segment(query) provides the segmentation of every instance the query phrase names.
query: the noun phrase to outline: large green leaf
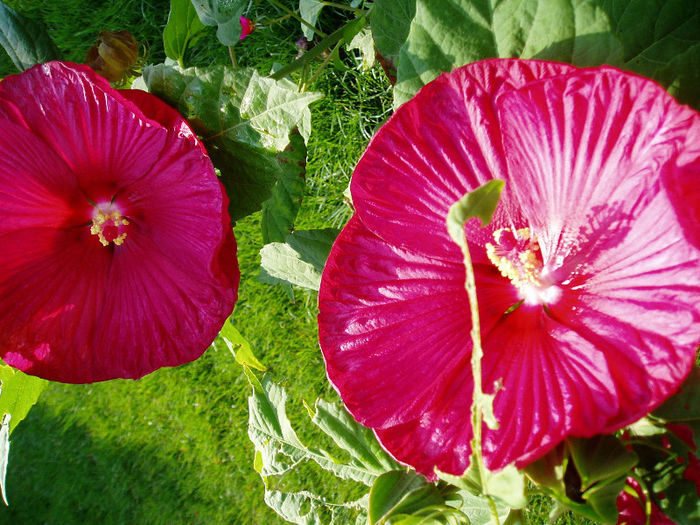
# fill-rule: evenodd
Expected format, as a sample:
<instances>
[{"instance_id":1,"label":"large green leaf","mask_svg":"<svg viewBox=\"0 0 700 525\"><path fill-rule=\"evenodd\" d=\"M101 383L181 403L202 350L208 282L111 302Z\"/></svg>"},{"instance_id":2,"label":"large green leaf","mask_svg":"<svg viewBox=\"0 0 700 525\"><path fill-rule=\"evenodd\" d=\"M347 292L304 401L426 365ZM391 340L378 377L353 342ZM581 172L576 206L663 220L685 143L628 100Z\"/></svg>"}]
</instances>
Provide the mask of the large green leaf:
<instances>
[{"instance_id":1,"label":"large green leaf","mask_svg":"<svg viewBox=\"0 0 700 525\"><path fill-rule=\"evenodd\" d=\"M700 3L696 0L600 0L613 25L614 33L622 43L624 51L623 68L660 81L682 102L700 108Z\"/></svg>"},{"instance_id":2,"label":"large green leaf","mask_svg":"<svg viewBox=\"0 0 700 525\"><path fill-rule=\"evenodd\" d=\"M422 86L444 71L485 58L508 57L534 58L564 62L580 66L611 64L658 80L682 102L700 107L700 2L692 0L448 0L439 3L428 0L416 0L416 12L398 58L398 81L395 88L395 105L406 101ZM405 30L399 25L393 31L389 25L387 32L400 42Z\"/></svg>"},{"instance_id":3,"label":"large green leaf","mask_svg":"<svg viewBox=\"0 0 700 525\"><path fill-rule=\"evenodd\" d=\"M193 43L200 37L205 26L200 20L194 7L190 0L171 0L170 9L168 20L163 32L163 39L165 52L166 56L177 61L182 67L183 63L184 54L189 44Z\"/></svg>"},{"instance_id":4,"label":"large green leaf","mask_svg":"<svg viewBox=\"0 0 700 525\"><path fill-rule=\"evenodd\" d=\"M12 9L0 1L0 43L18 70L22 71L36 64L51 61L59 58L59 52L43 26L20 15Z\"/></svg>"},{"instance_id":5,"label":"large green leaf","mask_svg":"<svg viewBox=\"0 0 700 525\"><path fill-rule=\"evenodd\" d=\"M395 88L395 104L403 103L416 93L421 86L437 77L441 72L450 71L455 67L486 58L503 57L537 58L571 63L582 66L621 62L622 46L614 35L608 15L597 0L449 0L441 2L417 0L416 10L407 39L399 54L398 79Z\"/></svg>"},{"instance_id":6,"label":"large green leaf","mask_svg":"<svg viewBox=\"0 0 700 525\"><path fill-rule=\"evenodd\" d=\"M11 433L19 422L23 420L31 408L36 402L39 396L49 383L46 380L25 374L7 365L0 364L0 419L6 414L10 414L11 418L9 425L9 432Z\"/></svg>"},{"instance_id":7,"label":"large green leaf","mask_svg":"<svg viewBox=\"0 0 700 525\"><path fill-rule=\"evenodd\" d=\"M238 43L242 29L240 23L240 17L244 14L250 0L191 0L192 3L202 23L206 25L217 26L217 37L222 44L226 46L232 46Z\"/></svg>"},{"instance_id":8,"label":"large green leaf","mask_svg":"<svg viewBox=\"0 0 700 525\"><path fill-rule=\"evenodd\" d=\"M265 245L261 250L261 264L262 268L260 278L263 282L274 283L287 283L318 291L320 284L322 271L333 243L338 234L338 229L323 229L320 230L296 231L287 237L284 243L275 242Z\"/></svg>"},{"instance_id":9,"label":"large green leaf","mask_svg":"<svg viewBox=\"0 0 700 525\"><path fill-rule=\"evenodd\" d=\"M281 242L293 231L294 223L300 208L305 188L305 170L307 151L303 137L297 132L293 132L290 136L290 144L277 157L280 167L279 179L273 187L271 197L263 203L261 224L264 243Z\"/></svg>"},{"instance_id":10,"label":"large green leaf","mask_svg":"<svg viewBox=\"0 0 700 525\"><path fill-rule=\"evenodd\" d=\"M229 212L234 221L260 209L264 201L271 197L273 187L284 175L288 154L277 155L289 145L294 128L307 140L310 130L310 112L307 106L322 96L316 93L299 93L293 83L284 79L277 81L260 75L253 69L233 69L223 66L183 69L179 67L161 64L144 68L143 77L147 89L178 109L200 135L215 166L220 170L222 179L230 198Z\"/></svg>"},{"instance_id":11,"label":"large green leaf","mask_svg":"<svg viewBox=\"0 0 700 525\"><path fill-rule=\"evenodd\" d=\"M371 30L377 50L384 60L383 65L389 68L389 72L395 76L400 51L408 36L411 23L415 14L416 6L416 0L375 0L370 15Z\"/></svg>"}]
</instances>

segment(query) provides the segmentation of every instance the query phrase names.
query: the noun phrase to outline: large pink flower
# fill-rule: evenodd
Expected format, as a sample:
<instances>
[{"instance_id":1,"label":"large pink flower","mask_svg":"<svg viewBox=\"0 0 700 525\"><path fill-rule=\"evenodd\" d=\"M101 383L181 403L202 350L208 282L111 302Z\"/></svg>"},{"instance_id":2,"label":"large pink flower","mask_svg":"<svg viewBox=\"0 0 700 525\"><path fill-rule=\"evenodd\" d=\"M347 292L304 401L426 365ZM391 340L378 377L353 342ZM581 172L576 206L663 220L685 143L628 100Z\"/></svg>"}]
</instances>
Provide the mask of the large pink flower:
<instances>
[{"instance_id":1,"label":"large pink flower","mask_svg":"<svg viewBox=\"0 0 700 525\"><path fill-rule=\"evenodd\" d=\"M2 80L0 89L0 351L5 362L28 373L53 380L80 383L120 377L137 378L160 367L177 365L196 359L206 349L233 308L239 280L233 235L227 210L228 201L205 150L179 114L152 95L138 91L117 91L87 67L53 61Z\"/></svg>"},{"instance_id":2,"label":"large pink flower","mask_svg":"<svg viewBox=\"0 0 700 525\"><path fill-rule=\"evenodd\" d=\"M500 428L484 432L485 461L494 470L513 462L520 467L541 456L567 436L587 436L614 431L644 415L675 391L691 369L700 337L700 254L688 234L689 214L679 214L662 180L676 181L677 173L698 178L699 146L691 141L700 131L700 115L677 103L654 82L610 68L578 69L563 64L517 60L487 60L442 75L402 106L375 136L354 172L351 189L357 212L337 239L324 271L320 293L320 338L329 376L351 413L363 424L373 428L382 445L399 460L434 478L434 468L460 475L469 464L472 396L470 317L461 252L447 235L447 210L467 192L494 178L507 182L492 224L483 230L475 218L464 226L475 267L485 357L483 361L484 390L496 394L494 407Z\"/></svg>"}]
</instances>

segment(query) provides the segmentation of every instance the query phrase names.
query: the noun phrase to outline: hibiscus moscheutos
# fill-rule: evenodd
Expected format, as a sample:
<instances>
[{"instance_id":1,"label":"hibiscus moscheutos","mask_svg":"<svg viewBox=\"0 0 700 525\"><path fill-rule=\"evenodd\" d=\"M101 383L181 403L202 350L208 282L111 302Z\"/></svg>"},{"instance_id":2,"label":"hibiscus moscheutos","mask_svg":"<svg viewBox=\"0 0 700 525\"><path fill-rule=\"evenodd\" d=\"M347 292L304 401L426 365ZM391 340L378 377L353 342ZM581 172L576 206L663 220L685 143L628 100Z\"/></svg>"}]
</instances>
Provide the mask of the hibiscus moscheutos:
<instances>
[{"instance_id":1,"label":"hibiscus moscheutos","mask_svg":"<svg viewBox=\"0 0 700 525\"><path fill-rule=\"evenodd\" d=\"M117 91L88 67L53 61L5 78L0 84L0 329L0 356L7 363L30 374L58 381L78 383L118 378L137 378L164 366L174 366L196 359L208 347L232 309L236 298L239 278L233 234L227 210L228 200L203 147L181 116L154 96L141 91Z\"/></svg>"},{"instance_id":2,"label":"hibiscus moscheutos","mask_svg":"<svg viewBox=\"0 0 700 525\"><path fill-rule=\"evenodd\" d=\"M494 395L498 429L483 428L484 463L494 471L512 463L522 466L542 456L567 436L585 437L614 431L642 417L674 392L690 371L700 339L700 252L685 234L685 226L661 180L699 160L698 146L687 141L700 130L700 115L678 104L655 83L608 67L585 69L540 61L487 60L442 75L397 110L372 140L353 174L351 190L356 213L338 237L325 267L320 292L319 337L330 379L357 420L373 429L383 446L398 459L434 480L435 470L461 475L470 462L472 389L470 317L462 253L447 233L446 220L450 207L468 192L495 178L506 183L492 223L484 229L476 218L466 222L465 232L475 269L484 354L482 365L484 392Z\"/></svg>"}]
</instances>

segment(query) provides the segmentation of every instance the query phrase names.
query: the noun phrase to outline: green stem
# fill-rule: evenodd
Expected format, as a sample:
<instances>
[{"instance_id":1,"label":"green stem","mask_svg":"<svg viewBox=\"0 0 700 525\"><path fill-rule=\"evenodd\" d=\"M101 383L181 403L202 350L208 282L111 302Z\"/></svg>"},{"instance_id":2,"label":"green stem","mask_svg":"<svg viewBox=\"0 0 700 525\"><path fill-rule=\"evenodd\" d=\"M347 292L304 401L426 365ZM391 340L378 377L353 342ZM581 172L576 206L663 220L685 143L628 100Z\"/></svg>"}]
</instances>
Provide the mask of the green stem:
<instances>
[{"instance_id":1,"label":"green stem","mask_svg":"<svg viewBox=\"0 0 700 525\"><path fill-rule=\"evenodd\" d=\"M300 16L295 12L291 10L277 0L267 0L272 4L281 9L286 13L297 20L303 25L311 30L323 38L327 36L326 34L316 28L311 24Z\"/></svg>"},{"instance_id":2,"label":"green stem","mask_svg":"<svg viewBox=\"0 0 700 525\"><path fill-rule=\"evenodd\" d=\"M325 6L341 9L347 10L358 14L364 14L365 12L364 10L341 4L329 1L322 1L321 3Z\"/></svg>"},{"instance_id":3,"label":"green stem","mask_svg":"<svg viewBox=\"0 0 700 525\"><path fill-rule=\"evenodd\" d=\"M289 13L281 17L280 17L270 20L262 22L256 23L257 26L263 27L272 25L283 21L289 19L292 15Z\"/></svg>"},{"instance_id":4,"label":"green stem","mask_svg":"<svg viewBox=\"0 0 700 525\"><path fill-rule=\"evenodd\" d=\"M341 44L339 41L333 49L324 60L321 65L314 73L310 79L303 84L301 91L305 91L315 82L332 58L334 54Z\"/></svg>"},{"instance_id":5,"label":"green stem","mask_svg":"<svg viewBox=\"0 0 700 525\"><path fill-rule=\"evenodd\" d=\"M238 67L234 49L233 50L233 46L228 46L228 50L232 65L232 66L235 70Z\"/></svg>"},{"instance_id":6,"label":"green stem","mask_svg":"<svg viewBox=\"0 0 700 525\"><path fill-rule=\"evenodd\" d=\"M483 398L481 361L483 354L480 331L480 321L474 269L466 239L461 245L463 260L466 271L465 289L469 300L472 328L470 333L473 345L471 360L472 375L474 380L472 403L473 451L482 485L484 478L483 474L486 470L483 460L482 447L482 436L483 414L479 400ZM494 501L488 494L484 494L489 506L491 522L495 525L499 525L498 511Z\"/></svg>"},{"instance_id":7,"label":"green stem","mask_svg":"<svg viewBox=\"0 0 700 525\"><path fill-rule=\"evenodd\" d=\"M293 62L283 67L269 77L273 79L278 80L303 67L312 60L318 57L322 53L342 40L345 32L348 25L358 23L359 18L349 21L329 35L324 38L315 46ZM364 23L366 24L366 19Z\"/></svg>"}]
</instances>

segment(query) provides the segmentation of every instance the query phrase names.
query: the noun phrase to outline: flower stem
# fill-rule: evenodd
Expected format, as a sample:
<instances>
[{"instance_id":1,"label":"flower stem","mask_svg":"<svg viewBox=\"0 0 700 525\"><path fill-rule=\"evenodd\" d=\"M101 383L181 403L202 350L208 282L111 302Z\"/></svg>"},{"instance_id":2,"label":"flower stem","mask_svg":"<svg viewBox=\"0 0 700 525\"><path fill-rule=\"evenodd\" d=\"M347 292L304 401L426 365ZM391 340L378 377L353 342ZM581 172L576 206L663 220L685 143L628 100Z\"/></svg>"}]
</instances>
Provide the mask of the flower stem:
<instances>
[{"instance_id":1,"label":"flower stem","mask_svg":"<svg viewBox=\"0 0 700 525\"><path fill-rule=\"evenodd\" d=\"M281 9L286 13L297 20L303 25L308 28L324 39L327 35L315 27L295 12L291 10L277 0L267 0L272 4Z\"/></svg>"},{"instance_id":2,"label":"flower stem","mask_svg":"<svg viewBox=\"0 0 700 525\"><path fill-rule=\"evenodd\" d=\"M364 10L356 8L350 6L329 1L322 1L321 3L325 6L341 9L347 10L358 14L364 14L365 12Z\"/></svg>"},{"instance_id":3,"label":"flower stem","mask_svg":"<svg viewBox=\"0 0 700 525\"><path fill-rule=\"evenodd\" d=\"M262 22L257 22L256 25L262 27L273 25L273 24L281 22L288 19L292 17L292 13L288 13L280 17Z\"/></svg>"},{"instance_id":4,"label":"flower stem","mask_svg":"<svg viewBox=\"0 0 700 525\"><path fill-rule=\"evenodd\" d=\"M232 65L232 66L235 70L238 67L235 52L232 46L227 46Z\"/></svg>"}]
</instances>

